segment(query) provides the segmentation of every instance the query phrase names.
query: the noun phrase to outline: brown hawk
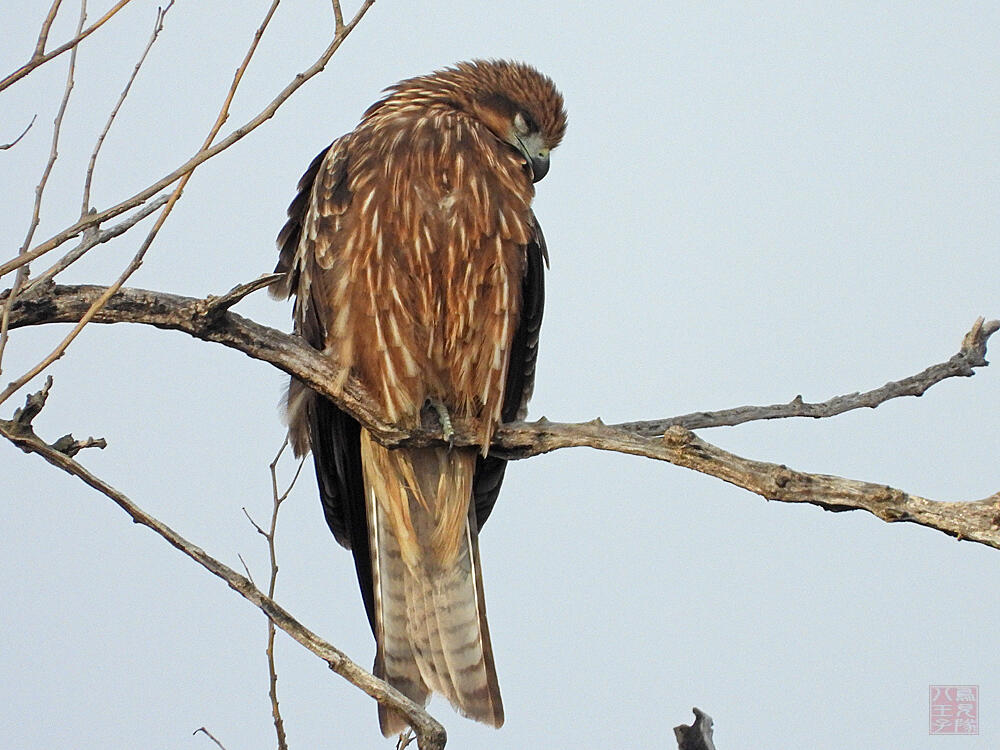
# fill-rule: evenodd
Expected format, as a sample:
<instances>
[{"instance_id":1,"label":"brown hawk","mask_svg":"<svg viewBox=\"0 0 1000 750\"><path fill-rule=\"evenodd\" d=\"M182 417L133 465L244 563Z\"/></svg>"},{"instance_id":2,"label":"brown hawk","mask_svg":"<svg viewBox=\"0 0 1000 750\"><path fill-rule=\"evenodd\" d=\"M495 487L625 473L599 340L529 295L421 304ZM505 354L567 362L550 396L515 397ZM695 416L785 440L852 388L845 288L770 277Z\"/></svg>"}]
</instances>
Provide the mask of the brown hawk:
<instances>
[{"instance_id":1,"label":"brown hawk","mask_svg":"<svg viewBox=\"0 0 1000 750\"><path fill-rule=\"evenodd\" d=\"M499 422L523 419L532 389L543 300L544 237L531 209L535 183L548 172L550 150L561 141L567 124L561 96L550 79L524 63L475 60L396 84L366 112L355 130L334 141L307 169L278 239L280 257L276 270L287 275L272 289L276 297L295 295L295 329L313 346L350 369L392 421L408 429L420 426L422 408L433 405L447 433L450 414L473 419L482 449L438 447L386 450L351 416L293 379L286 402L291 441L298 456L312 450L326 521L338 541L353 552L363 599L377 644L374 672L419 704L425 704L431 691L441 693L464 715L497 727L504 719L487 624L477 538L497 499L506 463L487 454L492 434ZM387 737L406 728L404 717L379 707L380 727Z\"/></svg>"}]
</instances>

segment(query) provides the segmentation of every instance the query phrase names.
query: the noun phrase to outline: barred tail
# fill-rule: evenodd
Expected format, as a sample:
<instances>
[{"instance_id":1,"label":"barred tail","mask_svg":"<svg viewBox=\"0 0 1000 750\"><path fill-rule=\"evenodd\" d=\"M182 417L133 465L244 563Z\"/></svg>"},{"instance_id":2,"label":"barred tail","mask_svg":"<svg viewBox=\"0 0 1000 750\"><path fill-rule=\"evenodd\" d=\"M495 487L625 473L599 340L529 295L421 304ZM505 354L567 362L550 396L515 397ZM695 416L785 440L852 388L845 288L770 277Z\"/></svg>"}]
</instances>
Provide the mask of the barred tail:
<instances>
[{"instance_id":1,"label":"barred tail","mask_svg":"<svg viewBox=\"0 0 1000 750\"><path fill-rule=\"evenodd\" d=\"M362 431L362 450L374 578L377 642L376 673L417 703L426 704L431 691L444 695L461 714L499 728L504 719L485 611L474 507L469 507L477 453L474 449L427 448L387 450ZM379 706L381 732L390 737L408 726L403 716Z\"/></svg>"}]
</instances>

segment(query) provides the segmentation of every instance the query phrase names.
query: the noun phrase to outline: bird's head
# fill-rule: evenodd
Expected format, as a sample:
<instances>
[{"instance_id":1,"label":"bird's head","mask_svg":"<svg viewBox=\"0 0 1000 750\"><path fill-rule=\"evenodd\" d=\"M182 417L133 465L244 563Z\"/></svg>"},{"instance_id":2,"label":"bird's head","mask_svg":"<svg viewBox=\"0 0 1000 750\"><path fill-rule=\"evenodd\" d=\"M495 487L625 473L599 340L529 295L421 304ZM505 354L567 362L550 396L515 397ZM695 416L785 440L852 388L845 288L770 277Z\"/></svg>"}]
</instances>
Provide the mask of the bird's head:
<instances>
[{"instance_id":1,"label":"bird's head","mask_svg":"<svg viewBox=\"0 0 1000 750\"><path fill-rule=\"evenodd\" d=\"M525 63L499 60L473 60L431 74L403 81L389 88L390 95L369 109L367 116L387 105L415 105L433 108L459 109L481 122L501 141L508 144L522 156L533 183L541 180L549 170L549 152L560 143L566 128L566 115L561 95L550 78Z\"/></svg>"},{"instance_id":2,"label":"bird's head","mask_svg":"<svg viewBox=\"0 0 1000 750\"><path fill-rule=\"evenodd\" d=\"M501 112L501 118L491 128L500 138L515 148L524 156L531 171L532 182L539 182L549 170L549 159L551 139L547 139L533 116L525 109L515 107L512 117L508 112Z\"/></svg>"},{"instance_id":3,"label":"bird's head","mask_svg":"<svg viewBox=\"0 0 1000 750\"><path fill-rule=\"evenodd\" d=\"M548 172L550 151L560 143L566 130L566 116L561 95L549 78L524 63L504 61L475 61L456 65L456 69L466 75L474 87L469 109L501 140L507 143L523 155L530 170L533 183L541 180Z\"/></svg>"}]
</instances>

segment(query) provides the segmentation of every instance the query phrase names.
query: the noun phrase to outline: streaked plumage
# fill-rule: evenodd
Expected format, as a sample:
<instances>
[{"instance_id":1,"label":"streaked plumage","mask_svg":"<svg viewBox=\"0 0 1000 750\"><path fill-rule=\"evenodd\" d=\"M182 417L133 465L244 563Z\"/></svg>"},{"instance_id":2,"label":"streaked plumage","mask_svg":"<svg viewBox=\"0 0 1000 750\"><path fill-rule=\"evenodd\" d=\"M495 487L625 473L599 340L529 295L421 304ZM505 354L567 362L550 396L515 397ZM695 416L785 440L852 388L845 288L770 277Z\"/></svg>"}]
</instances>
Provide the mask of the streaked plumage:
<instances>
[{"instance_id":1,"label":"streaked plumage","mask_svg":"<svg viewBox=\"0 0 1000 750\"><path fill-rule=\"evenodd\" d=\"M290 435L297 455L312 450L327 522L339 542L353 551L362 593L377 645L375 672L420 704L434 691L445 695L462 714L500 727L503 714L486 619L477 538L499 492L506 462L485 454L497 423L524 417L532 387L543 298L544 239L530 207L536 182L548 169L548 151L558 145L566 128L562 99L550 80L525 64L479 60L399 83L367 111L358 127L321 153L303 176L280 237L278 270L287 274L272 290L280 297L296 294L295 329L316 347L350 368L392 420L404 427L417 427L428 398L452 414L477 419L482 450L435 448L387 450L331 402L292 380L287 401ZM387 737L405 727L404 718L380 709L380 724Z\"/></svg>"}]
</instances>

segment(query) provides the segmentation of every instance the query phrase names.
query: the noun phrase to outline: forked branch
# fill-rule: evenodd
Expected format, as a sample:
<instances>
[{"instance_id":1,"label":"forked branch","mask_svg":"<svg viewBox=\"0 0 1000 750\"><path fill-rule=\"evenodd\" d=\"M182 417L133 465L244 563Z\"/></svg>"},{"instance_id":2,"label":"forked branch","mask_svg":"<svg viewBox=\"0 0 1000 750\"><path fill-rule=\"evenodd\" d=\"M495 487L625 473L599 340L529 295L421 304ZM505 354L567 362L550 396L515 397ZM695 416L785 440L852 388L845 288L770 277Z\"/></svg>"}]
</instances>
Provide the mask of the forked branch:
<instances>
[{"instance_id":1,"label":"forked branch","mask_svg":"<svg viewBox=\"0 0 1000 750\"><path fill-rule=\"evenodd\" d=\"M141 509L123 493L90 472L55 444L48 444L34 433L30 423L43 407L51 385L51 377L42 392L28 396L25 408L19 409L13 420L0 420L0 434L26 452L37 454L53 465L81 480L116 503L136 523L146 526L211 573L226 582L228 586L264 612L268 619L310 651L326 661L331 669L381 703L402 712L415 730L420 750L439 750L445 746L446 734L444 728L421 707L352 661L341 651L296 620L291 614L262 592L246 577L238 573L177 533L173 529Z\"/></svg>"},{"instance_id":2,"label":"forked branch","mask_svg":"<svg viewBox=\"0 0 1000 750\"><path fill-rule=\"evenodd\" d=\"M284 103L307 81L322 71L347 37L356 27L376 0L364 0L352 19L334 34L334 38L313 64L293 78L278 95L255 116L210 146L199 150L189 159L170 173L130 197L107 209L91 212L74 223L31 249L26 253L0 265L0 277L48 252L88 229L139 205L188 174L201 164L227 149L271 118Z\"/></svg>"},{"instance_id":3,"label":"forked branch","mask_svg":"<svg viewBox=\"0 0 1000 750\"><path fill-rule=\"evenodd\" d=\"M23 78L39 67L65 52L74 49L85 39L102 26L123 8L131 0L120 0L114 6L105 13L102 17L85 29L80 29L72 39L47 53L43 51L52 22L58 9L59 3L55 2L43 22L39 38L31 58L23 65L0 81L0 92Z\"/></svg>"},{"instance_id":4,"label":"forked branch","mask_svg":"<svg viewBox=\"0 0 1000 750\"><path fill-rule=\"evenodd\" d=\"M733 412L740 411L742 421L793 416L818 416L794 401L787 409L771 406L707 412L629 425L606 425L598 419L588 423L554 423L546 420L505 425L497 430L490 451L514 460L569 447L589 447L661 460L714 476L769 499L810 503L834 512L861 508L886 521L907 521L934 528L961 539L975 541L1000 549L1000 494L972 502L938 502L883 485L827 475L802 473L786 467L736 456L700 439L689 430L732 424ZM238 287L227 295L200 299L136 289L121 289L93 319L97 323L133 322L182 331L201 339L222 344L280 368L331 399L362 422L386 445L425 445L441 440L440 431L429 423L422 429L411 433L392 425L357 381L349 378L343 392L331 392L330 384L337 381L341 367L306 344L301 338L268 328L228 311L220 314L220 303L259 285L263 280ZM920 394L946 378L973 375L976 369L987 365L986 348L990 336L1000 328L1000 322L978 320L964 338L958 354L915 375L865 393L838 397L808 408L841 413L849 408L872 408L894 397ZM77 321L106 288L56 286L20 296L11 310L11 327ZM475 445L474 425L456 418L454 444ZM661 435L654 434L665 424L669 425Z\"/></svg>"}]
</instances>

